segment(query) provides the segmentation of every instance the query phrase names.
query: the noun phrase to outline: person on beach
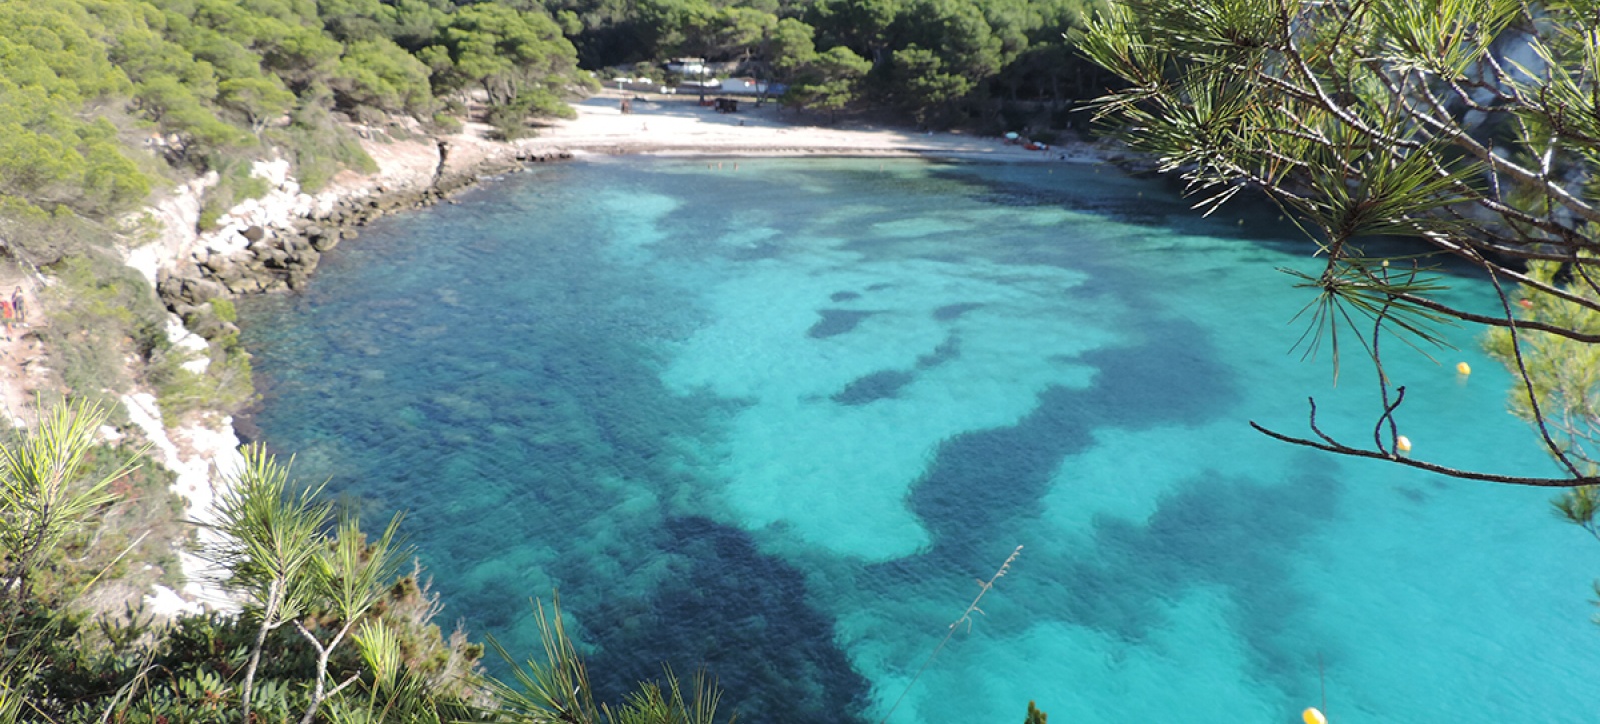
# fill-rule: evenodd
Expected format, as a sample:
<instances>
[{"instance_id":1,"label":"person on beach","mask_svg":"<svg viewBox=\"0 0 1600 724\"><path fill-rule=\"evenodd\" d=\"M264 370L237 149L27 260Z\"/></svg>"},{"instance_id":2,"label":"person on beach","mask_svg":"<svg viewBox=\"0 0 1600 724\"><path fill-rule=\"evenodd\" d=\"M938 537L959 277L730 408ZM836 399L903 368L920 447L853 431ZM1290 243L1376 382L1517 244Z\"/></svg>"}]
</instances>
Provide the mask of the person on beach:
<instances>
[{"instance_id":1,"label":"person on beach","mask_svg":"<svg viewBox=\"0 0 1600 724\"><path fill-rule=\"evenodd\" d=\"M3 319L3 324L6 336L6 341L12 341L12 332L14 320L14 311L12 302L8 299L0 298L0 319Z\"/></svg>"},{"instance_id":2,"label":"person on beach","mask_svg":"<svg viewBox=\"0 0 1600 724\"><path fill-rule=\"evenodd\" d=\"M23 290L21 286L17 286L10 300L16 320L19 325L25 325L27 321L25 311Z\"/></svg>"}]
</instances>

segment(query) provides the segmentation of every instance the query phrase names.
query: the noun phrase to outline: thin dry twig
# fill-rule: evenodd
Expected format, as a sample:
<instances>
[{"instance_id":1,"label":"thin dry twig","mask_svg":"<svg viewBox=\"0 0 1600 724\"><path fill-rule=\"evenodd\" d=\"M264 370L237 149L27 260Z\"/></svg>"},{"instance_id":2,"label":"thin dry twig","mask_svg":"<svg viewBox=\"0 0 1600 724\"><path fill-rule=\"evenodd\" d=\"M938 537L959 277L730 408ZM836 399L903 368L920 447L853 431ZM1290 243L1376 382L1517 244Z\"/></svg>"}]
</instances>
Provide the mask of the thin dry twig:
<instances>
[{"instance_id":1,"label":"thin dry twig","mask_svg":"<svg viewBox=\"0 0 1600 724\"><path fill-rule=\"evenodd\" d=\"M1010 566L1019 556L1024 546L1018 545L994 574L986 581L980 579L976 581L980 587L980 591L958 618L949 625L947 633L918 670L880 721L879 724L886 724L887 720L902 702L923 673L928 669L952 638L959 627L964 623L970 628L972 614L977 613L982 614L979 604L982 599L994 586L997 580L1006 574Z\"/></svg>"}]
</instances>

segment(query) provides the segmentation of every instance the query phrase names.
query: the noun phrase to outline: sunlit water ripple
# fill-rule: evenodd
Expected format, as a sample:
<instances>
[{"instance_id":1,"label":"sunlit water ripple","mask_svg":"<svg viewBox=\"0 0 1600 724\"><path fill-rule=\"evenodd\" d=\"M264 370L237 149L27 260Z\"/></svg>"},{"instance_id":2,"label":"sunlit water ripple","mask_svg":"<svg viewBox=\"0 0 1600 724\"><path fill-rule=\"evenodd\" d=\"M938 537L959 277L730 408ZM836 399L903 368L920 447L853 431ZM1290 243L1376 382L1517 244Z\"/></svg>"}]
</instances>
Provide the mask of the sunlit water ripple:
<instances>
[{"instance_id":1,"label":"sunlit water ripple","mask_svg":"<svg viewBox=\"0 0 1600 724\"><path fill-rule=\"evenodd\" d=\"M1591 722L1600 633L1589 621L1595 543L1547 515L1546 493L1442 478L1381 463L1339 459L1265 439L1247 420L1304 431L1307 395L1317 395L1322 426L1357 441L1371 438L1371 374L1348 356L1335 388L1326 357L1306 363L1291 348L1304 326L1287 322L1309 298L1274 268L1316 264L1270 213L1199 220L1163 186L1085 167L947 165L917 161L744 159L738 172L692 160L619 159L544 167L463 196L459 204L383 220L329 255L305 293L248 299L240 307L266 399L253 421L263 439L378 517L399 510L454 619L530 654L536 647L527 599L559 589L608 698L670 663L680 672L708 666L746 722L874 722L886 714L988 574L1019 544L1024 553L892 713L892 723L958 724L1020 720L1030 698L1061 722L1289 722L1323 697L1334 722ZM1508 379L1463 329L1437 363L1395 346L1388 373L1409 391L1399 421L1423 458L1505 471L1549 470L1529 431L1503 411ZM1487 291L1467 284L1453 300L1487 309Z\"/></svg>"}]
</instances>

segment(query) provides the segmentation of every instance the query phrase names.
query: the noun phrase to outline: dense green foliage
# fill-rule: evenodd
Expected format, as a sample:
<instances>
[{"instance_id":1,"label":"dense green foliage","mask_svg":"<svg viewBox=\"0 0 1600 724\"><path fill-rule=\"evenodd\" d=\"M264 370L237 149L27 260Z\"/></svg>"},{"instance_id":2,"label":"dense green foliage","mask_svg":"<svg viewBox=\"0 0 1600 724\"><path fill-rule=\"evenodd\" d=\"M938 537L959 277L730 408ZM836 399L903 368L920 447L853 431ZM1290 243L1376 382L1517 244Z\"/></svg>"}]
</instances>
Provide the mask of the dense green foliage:
<instances>
[{"instance_id":1,"label":"dense green foliage","mask_svg":"<svg viewBox=\"0 0 1600 724\"><path fill-rule=\"evenodd\" d=\"M928 123L1015 125L1085 94L1093 81L1070 49L1102 0L1012 0L990 6L947 0L802 3L647 0L613 8L576 2L421 0L42 0L0 3L0 254L54 279L39 298L50 324L29 329L48 345L51 366L69 399L105 401L130 389L129 359L146 363L133 373L158 392L169 421L192 410L235 408L251 400L250 369L225 300L213 303L205 353L174 347L167 338L165 309L111 246L114 239L137 241L151 232L133 213L162 188L207 172L218 176L202 201L199 227L208 228L233 205L270 190L249 172L251 160L277 155L290 159L303 189L316 190L342 168L373 169L351 124L383 127L405 115L451 130L469 110L508 138L526 132L527 117L571 115L562 99L593 82L578 71L578 42L593 67L632 62L659 76L659 60L689 53L743 64L742 72L789 84L788 104L831 114L856 103L900 109ZM482 649L433 625L439 604L407 562L397 520L369 539L356 520L289 479L287 467L257 452L220 506L219 542L202 551L228 573L222 585L244 605L242 614L157 621L138 609L107 610L161 576L176 584L172 545L187 535L159 470L127 469L142 453L93 443L104 416L82 407L50 416L40 428L0 446L0 721L425 721L714 722L716 688L700 676L684 683L671 674L613 705L593 702L582 663L555 613L545 626L546 660L518 665L511 685L486 680L475 668ZM124 590L101 595L110 580Z\"/></svg>"},{"instance_id":2,"label":"dense green foliage","mask_svg":"<svg viewBox=\"0 0 1600 724\"><path fill-rule=\"evenodd\" d=\"M546 0L545 5L557 18L581 29L574 35L581 57L587 67L615 66L685 55L739 63L742 72L792 85L786 103L831 112L853 101L899 109L924 122L976 125L992 130L1019 128L1041 109L1061 111L1075 99L1091 97L1104 90L1111 78L1074 51L1089 21L1106 10L1107 0L1002 0L981 3L959 0ZM1045 122L1063 128L1069 117L1063 112Z\"/></svg>"},{"instance_id":3,"label":"dense green foliage","mask_svg":"<svg viewBox=\"0 0 1600 724\"><path fill-rule=\"evenodd\" d=\"M575 82L576 54L548 14L493 4L465 6L417 0L392 4L370 0L45 0L0 5L0 195L10 209L34 208L100 218L138 205L166 171L158 158L183 169L205 170L225 161L230 152L266 144L297 150L306 135L337 131L326 119L330 110L365 119L387 113L432 114L442 93L481 87L495 106L532 94L525 108L558 113L560 89Z\"/></svg>"},{"instance_id":4,"label":"dense green foliage","mask_svg":"<svg viewBox=\"0 0 1600 724\"><path fill-rule=\"evenodd\" d=\"M1072 51L1088 21L1103 12L1105 0L1012 0L980 4L954 0L828 0L813 3L766 0L519 0L473 3L431 0L44 0L0 5L0 216L9 253L33 264L53 263L63 255L39 228L73 216L103 221L136 207L171 178L212 169L224 174L207 207L211 217L251 194L237 161L279 148L295 161L304 186L315 189L340 165L360 167L367 162L338 118L380 122L389 113L431 119L452 93L480 92L488 119L509 136L518 134L525 116L570 114L561 99L565 91L589 82L576 71L579 49L590 68L692 55L745 62L745 72L791 84L790 104L831 112L860 100L908 111L921 120L1014 126L1048 100L1051 110L1096 91L1105 80Z\"/></svg>"},{"instance_id":5,"label":"dense green foliage","mask_svg":"<svg viewBox=\"0 0 1600 724\"><path fill-rule=\"evenodd\" d=\"M543 10L416 0L394 3L371 0L43 0L0 3L0 254L62 279L43 299L53 323L39 330L68 394L91 397L127 389L129 357L149 361L148 377L175 413L198 408L234 408L250 400L248 357L230 339L214 346L210 368L203 375L182 369L183 355L166 348L162 311L146 284L122 265L110 248L117 235L138 239L143 232L127 213L145 204L153 191L202 172L216 172L220 180L205 193L199 225L204 230L236 203L268 192L265 182L250 175L250 160L280 154L292 160L302 188L315 191L345 167L368 172L376 169L344 119L382 126L398 114L430 119L448 104L462 111L472 93L481 93L487 115L507 137L521 133L527 116L570 114L560 98L581 84L574 49Z\"/></svg>"},{"instance_id":6,"label":"dense green foliage","mask_svg":"<svg viewBox=\"0 0 1600 724\"><path fill-rule=\"evenodd\" d=\"M483 677L475 665L483 650L459 632L446 638L432 621L441 607L409 562L410 551L399 541L399 516L374 537L364 536L358 519L292 479L288 467L255 448L216 505L215 533L200 549L224 573L218 582L244 608L239 615L186 615L159 622L135 608L119 616L92 616L82 601L139 542L127 543L128 521L116 520L138 488L130 479L138 453L108 450L94 441L105 417L96 407L57 407L37 428L0 444L0 654L0 724L24 721L81 722L338 722L574 722L597 724L713 724L718 693L702 676L686 691L669 671L663 685L648 682L617 707L594 703L584 663L564 630L558 607L550 617L537 610L546 652L542 660L515 664L512 684Z\"/></svg>"}]
</instances>

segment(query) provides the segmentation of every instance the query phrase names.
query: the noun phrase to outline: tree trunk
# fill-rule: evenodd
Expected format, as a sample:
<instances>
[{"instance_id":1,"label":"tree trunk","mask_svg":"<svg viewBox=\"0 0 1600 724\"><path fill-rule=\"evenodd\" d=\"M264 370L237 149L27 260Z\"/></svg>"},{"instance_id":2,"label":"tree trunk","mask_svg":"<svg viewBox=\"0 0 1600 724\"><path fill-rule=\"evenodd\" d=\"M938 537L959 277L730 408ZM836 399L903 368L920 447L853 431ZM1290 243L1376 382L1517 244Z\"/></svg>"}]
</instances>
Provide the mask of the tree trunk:
<instances>
[{"instance_id":1,"label":"tree trunk","mask_svg":"<svg viewBox=\"0 0 1600 724\"><path fill-rule=\"evenodd\" d=\"M241 721L248 723L250 719L253 684L266 638L273 627L272 622L281 603L281 582L275 581L269 586L269 598L263 613L263 620L252 649L241 690Z\"/></svg>"},{"instance_id":2,"label":"tree trunk","mask_svg":"<svg viewBox=\"0 0 1600 724\"><path fill-rule=\"evenodd\" d=\"M306 629L297 621L296 628L313 646L318 652L317 673L310 705L301 720L299 724L312 724L315 716L325 698L343 689L349 682L342 684L331 693L326 692L326 683L328 663L332 650L337 647L353 625L354 621L347 621L330 643L325 647Z\"/></svg>"}]
</instances>

